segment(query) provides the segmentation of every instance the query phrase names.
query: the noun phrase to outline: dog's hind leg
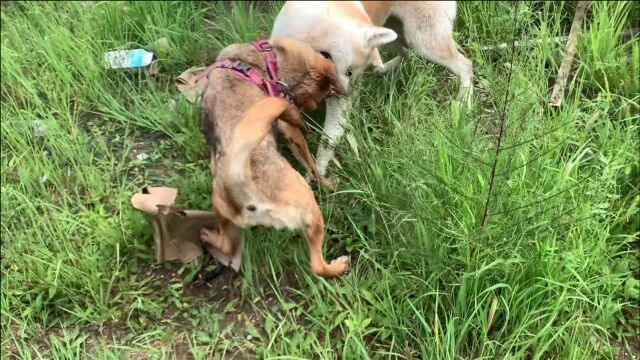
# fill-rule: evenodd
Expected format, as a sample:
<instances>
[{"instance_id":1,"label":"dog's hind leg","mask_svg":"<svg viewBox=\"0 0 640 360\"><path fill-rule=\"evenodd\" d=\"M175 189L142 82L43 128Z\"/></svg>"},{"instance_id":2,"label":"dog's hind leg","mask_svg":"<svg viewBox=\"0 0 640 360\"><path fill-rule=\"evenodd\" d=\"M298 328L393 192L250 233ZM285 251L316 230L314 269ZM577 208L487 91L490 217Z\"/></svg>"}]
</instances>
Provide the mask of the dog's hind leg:
<instances>
[{"instance_id":1,"label":"dog's hind leg","mask_svg":"<svg viewBox=\"0 0 640 360\"><path fill-rule=\"evenodd\" d=\"M324 222L319 207L314 203L315 206L312 212L312 224L305 229L305 233L309 243L311 268L313 272L320 276L327 278L339 276L346 272L349 268L350 264L350 260L349 256L342 256L326 264L322 251L322 245L324 234Z\"/></svg>"},{"instance_id":2,"label":"dog's hind leg","mask_svg":"<svg viewBox=\"0 0 640 360\"><path fill-rule=\"evenodd\" d=\"M453 14L440 8L432 9L417 8L424 5L415 3L416 9L408 8L398 14L403 22L406 39L411 47L429 60L446 67L460 78L460 87L458 98L471 107L473 92L473 66L471 61L458 51L458 46L453 37L453 17L455 17L455 8Z\"/></svg>"},{"instance_id":3,"label":"dog's hind leg","mask_svg":"<svg viewBox=\"0 0 640 360\"><path fill-rule=\"evenodd\" d=\"M235 244L238 244L241 236L241 229L234 224L229 220L216 214L216 217L218 221L219 230L217 231L206 228L201 228L200 237L201 241L210 245L227 255L233 254Z\"/></svg>"},{"instance_id":4,"label":"dog's hind leg","mask_svg":"<svg viewBox=\"0 0 640 360\"><path fill-rule=\"evenodd\" d=\"M461 54L457 49L457 45L451 36L451 38L438 43L431 47L418 48L424 56L428 59L444 66L460 77L460 87L458 95L458 99L467 105L467 107L471 107L473 94L473 75L472 62Z\"/></svg>"}]
</instances>

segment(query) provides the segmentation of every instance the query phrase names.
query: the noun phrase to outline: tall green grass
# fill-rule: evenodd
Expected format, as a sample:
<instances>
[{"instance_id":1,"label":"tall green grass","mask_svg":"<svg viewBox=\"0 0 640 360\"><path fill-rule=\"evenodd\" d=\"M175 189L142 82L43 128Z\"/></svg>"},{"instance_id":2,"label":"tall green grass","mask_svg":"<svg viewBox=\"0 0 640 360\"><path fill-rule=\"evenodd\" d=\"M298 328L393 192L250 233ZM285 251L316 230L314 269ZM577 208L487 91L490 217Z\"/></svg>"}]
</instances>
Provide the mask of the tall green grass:
<instances>
[{"instance_id":1,"label":"tall green grass","mask_svg":"<svg viewBox=\"0 0 640 360\"><path fill-rule=\"evenodd\" d=\"M145 184L179 187L179 206L207 209L210 205L210 179L205 144L199 129L199 109L182 98L173 87L173 78L186 68L207 64L224 45L266 37L281 3L115 2L78 2L56 3L15 2L2 5L1 117L2 199L2 358L174 358L189 352L196 359L232 357L299 358L611 358L639 347L633 337L640 327L638 271L639 193L638 84L639 38L623 39L623 31L637 25L637 3L593 3L579 43L576 66L562 108L548 108L549 87L561 60L562 44L543 41L527 47L482 51L479 47L519 39L545 39L565 34L573 11L570 3L461 2L455 36L474 60L477 92L474 108L464 112L454 100L458 85L449 72L411 53L398 70L383 77L365 73L346 134L331 170L339 185L338 192L318 194L327 225L325 252L329 258L349 253L355 262L349 275L328 282L310 273L305 241L298 234L259 228L245 231L243 277L194 294L192 280L202 264L155 266L151 222L129 205L129 197ZM160 53L160 73L156 76L102 69L101 55L108 50L145 46L161 37L167 37L172 50ZM500 151L495 152L500 125L504 128ZM315 150L319 133L307 137ZM150 156L146 161L135 158L142 151ZM493 191L488 192L494 162ZM321 112L308 119L319 124ZM488 218L482 221L488 196Z\"/></svg>"}]
</instances>

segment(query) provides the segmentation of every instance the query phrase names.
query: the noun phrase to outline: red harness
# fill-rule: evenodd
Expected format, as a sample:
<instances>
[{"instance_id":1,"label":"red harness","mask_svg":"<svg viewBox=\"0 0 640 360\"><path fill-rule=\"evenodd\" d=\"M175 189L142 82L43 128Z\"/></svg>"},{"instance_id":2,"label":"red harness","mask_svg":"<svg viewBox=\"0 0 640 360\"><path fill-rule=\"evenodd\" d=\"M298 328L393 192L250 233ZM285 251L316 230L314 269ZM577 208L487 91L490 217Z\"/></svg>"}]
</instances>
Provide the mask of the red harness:
<instances>
[{"instance_id":1,"label":"red harness","mask_svg":"<svg viewBox=\"0 0 640 360\"><path fill-rule=\"evenodd\" d=\"M217 62L211 65L202 73L197 76L196 82L206 76L208 78L212 71L218 68L230 69L233 74L240 78L253 83L261 89L265 93L271 96L280 97L286 96L288 90L286 84L278 80L277 75L278 70L276 58L271 45L267 40L261 40L252 43L258 51L262 53L264 58L269 79L265 79L260 71L241 61L233 61L226 59Z\"/></svg>"}]
</instances>

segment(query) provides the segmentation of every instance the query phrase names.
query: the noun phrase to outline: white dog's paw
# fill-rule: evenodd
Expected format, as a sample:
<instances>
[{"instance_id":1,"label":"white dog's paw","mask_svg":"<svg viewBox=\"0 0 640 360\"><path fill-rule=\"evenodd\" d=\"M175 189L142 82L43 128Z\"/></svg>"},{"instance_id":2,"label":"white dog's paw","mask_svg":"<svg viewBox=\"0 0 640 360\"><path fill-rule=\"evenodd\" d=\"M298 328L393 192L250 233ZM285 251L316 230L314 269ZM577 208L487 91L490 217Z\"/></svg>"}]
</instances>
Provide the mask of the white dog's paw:
<instances>
[{"instance_id":1,"label":"white dog's paw","mask_svg":"<svg viewBox=\"0 0 640 360\"><path fill-rule=\"evenodd\" d=\"M458 100L464 104L466 105L467 109L471 109L473 102L473 86L468 86L462 87L461 85L458 95Z\"/></svg>"}]
</instances>

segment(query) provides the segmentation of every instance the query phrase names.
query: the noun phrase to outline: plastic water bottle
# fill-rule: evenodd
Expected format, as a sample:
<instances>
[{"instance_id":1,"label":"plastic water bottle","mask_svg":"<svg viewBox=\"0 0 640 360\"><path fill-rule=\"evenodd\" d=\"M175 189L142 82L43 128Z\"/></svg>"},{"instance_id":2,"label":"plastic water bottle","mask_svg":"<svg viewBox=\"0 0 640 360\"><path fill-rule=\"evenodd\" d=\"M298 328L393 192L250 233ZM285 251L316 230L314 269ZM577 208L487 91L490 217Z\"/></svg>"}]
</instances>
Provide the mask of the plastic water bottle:
<instances>
[{"instance_id":1,"label":"plastic water bottle","mask_svg":"<svg viewBox=\"0 0 640 360\"><path fill-rule=\"evenodd\" d=\"M105 68L138 68L145 67L151 64L155 57L153 53L142 49L134 49L130 50L111 51L104 54Z\"/></svg>"}]
</instances>

